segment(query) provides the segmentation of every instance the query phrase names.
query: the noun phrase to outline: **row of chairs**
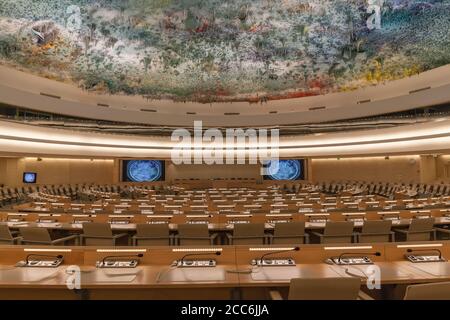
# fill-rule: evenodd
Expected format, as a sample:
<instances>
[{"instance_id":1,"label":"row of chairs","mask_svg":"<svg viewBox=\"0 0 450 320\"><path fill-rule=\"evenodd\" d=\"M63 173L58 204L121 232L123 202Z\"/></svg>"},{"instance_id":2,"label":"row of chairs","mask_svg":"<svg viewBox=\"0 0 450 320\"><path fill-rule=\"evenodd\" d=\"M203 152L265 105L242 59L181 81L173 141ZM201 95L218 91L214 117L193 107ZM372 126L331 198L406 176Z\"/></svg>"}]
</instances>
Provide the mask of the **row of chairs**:
<instances>
[{"instance_id":1,"label":"row of chairs","mask_svg":"<svg viewBox=\"0 0 450 320\"><path fill-rule=\"evenodd\" d=\"M229 244L240 245L289 244L310 243L310 236L315 237L319 243L353 243L394 242L395 240L412 241L424 241L435 240L438 232L443 233L446 237L450 237L450 230L442 228L433 228L434 218L414 219L407 229L397 229L391 230L392 222L388 220L372 221L366 221L360 232L354 232L354 222L341 221L337 222L328 221L323 232L305 232L305 222L276 223L273 234L266 234L264 223L239 224L235 225L232 233L226 233ZM47 229L38 227L21 227L19 233L11 232L7 225L0 225L0 243L7 244L21 243L26 244L39 244L56 245L74 241L78 244L101 246L117 245L119 239L128 238L128 233L114 234L109 223L90 223L83 223L83 234L53 239ZM207 224L179 224L176 236L172 235L167 224L137 224L136 233L127 243L137 246L168 245L213 245L218 237L217 233L210 234Z\"/></svg>"},{"instance_id":2,"label":"row of chairs","mask_svg":"<svg viewBox=\"0 0 450 320\"><path fill-rule=\"evenodd\" d=\"M406 184L402 183L366 182L349 182L327 183L318 183L320 191L330 194L337 194L345 191L363 194L374 194L390 198L397 192L405 192L409 194L413 197L426 197L445 196L450 194L450 184L445 184L442 182L439 184L420 184L416 183Z\"/></svg>"},{"instance_id":3,"label":"row of chairs","mask_svg":"<svg viewBox=\"0 0 450 320\"><path fill-rule=\"evenodd\" d=\"M361 279L358 277L348 277L344 278L297 278L291 279L288 296L288 300L374 300L371 296L361 290ZM403 298L405 300L450 300L450 282L439 282L435 283L408 285ZM272 290L268 293L272 300L283 300L279 291Z\"/></svg>"}]
</instances>

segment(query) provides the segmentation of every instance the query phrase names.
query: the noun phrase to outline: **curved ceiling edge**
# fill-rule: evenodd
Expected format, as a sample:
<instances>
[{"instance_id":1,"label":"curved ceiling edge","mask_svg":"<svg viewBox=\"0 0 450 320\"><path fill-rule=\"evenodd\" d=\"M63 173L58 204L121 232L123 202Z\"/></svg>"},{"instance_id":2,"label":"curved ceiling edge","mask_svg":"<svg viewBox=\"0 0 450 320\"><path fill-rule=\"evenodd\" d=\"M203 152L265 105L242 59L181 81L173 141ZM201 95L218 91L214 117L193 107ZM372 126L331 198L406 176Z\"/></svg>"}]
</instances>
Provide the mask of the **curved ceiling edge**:
<instances>
[{"instance_id":1,"label":"curved ceiling edge","mask_svg":"<svg viewBox=\"0 0 450 320\"><path fill-rule=\"evenodd\" d=\"M172 147L176 144L168 139L156 138L150 141L146 139L137 139L136 145L131 144L127 148L127 137L96 134L63 133L59 129L42 128L26 125L1 122L0 153L5 154L42 155L108 157L137 157L170 158ZM331 134L324 137L299 137L279 140L281 147L279 152L281 157L298 157L313 156L317 157L341 155L364 155L410 153L425 153L450 151L450 120L423 125L403 127L401 131L396 128L381 130L374 130L362 132L358 143L358 136L351 141L351 135L341 134ZM204 156L208 156L210 152L207 147L203 149ZM235 154L242 152L248 154L248 150L240 151L235 150ZM64 135L71 136L72 140L65 140Z\"/></svg>"},{"instance_id":2,"label":"curved ceiling edge","mask_svg":"<svg viewBox=\"0 0 450 320\"><path fill-rule=\"evenodd\" d=\"M400 111L444 103L450 101L450 64L409 78L395 81L386 84L345 93L339 93L307 98L273 101L260 105L254 105L235 103L226 103L209 105L190 103L176 103L168 101L148 101L139 97L109 96L102 96L87 93L69 85L31 75L0 66L0 79L5 79L0 86L0 102L24 107L35 110L92 119L159 125L182 126L192 126L193 120L203 120L205 126L224 126L224 121L228 127L251 126L269 126L275 123L282 125L340 120ZM269 114L274 110L277 114Z\"/></svg>"}]
</instances>

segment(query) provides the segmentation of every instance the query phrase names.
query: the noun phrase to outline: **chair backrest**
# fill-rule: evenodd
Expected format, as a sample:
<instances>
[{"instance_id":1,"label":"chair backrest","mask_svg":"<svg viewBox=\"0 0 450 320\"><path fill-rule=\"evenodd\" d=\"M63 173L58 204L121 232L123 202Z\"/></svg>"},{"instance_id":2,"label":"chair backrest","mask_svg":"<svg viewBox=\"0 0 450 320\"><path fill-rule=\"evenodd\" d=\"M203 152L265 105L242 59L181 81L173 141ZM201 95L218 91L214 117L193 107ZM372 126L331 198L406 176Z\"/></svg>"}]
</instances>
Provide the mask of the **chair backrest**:
<instances>
[{"instance_id":1,"label":"chair backrest","mask_svg":"<svg viewBox=\"0 0 450 320\"><path fill-rule=\"evenodd\" d=\"M113 233L112 232L111 225L108 223L100 223L90 222L88 223L84 223L82 224L83 228L83 235L87 237L92 236L112 237Z\"/></svg>"},{"instance_id":2,"label":"chair backrest","mask_svg":"<svg viewBox=\"0 0 450 320\"><path fill-rule=\"evenodd\" d=\"M436 283L422 284L412 285L408 286L405 293L404 300L450 300L450 282L440 282Z\"/></svg>"},{"instance_id":3,"label":"chair backrest","mask_svg":"<svg viewBox=\"0 0 450 320\"><path fill-rule=\"evenodd\" d=\"M264 223L239 223L234 225L233 236L233 244L237 245L252 244L264 244L265 235L264 231L265 227Z\"/></svg>"},{"instance_id":4,"label":"chair backrest","mask_svg":"<svg viewBox=\"0 0 450 320\"><path fill-rule=\"evenodd\" d=\"M136 237L145 237L148 239L137 239L136 244L141 246L152 245L170 245L169 241L170 237L169 236L170 232L168 224L138 224L136 227Z\"/></svg>"},{"instance_id":5,"label":"chair backrest","mask_svg":"<svg viewBox=\"0 0 450 320\"><path fill-rule=\"evenodd\" d=\"M287 244L304 243L305 226L305 222L290 222L288 223L276 223L275 226L274 231L273 244Z\"/></svg>"},{"instance_id":6,"label":"chair backrest","mask_svg":"<svg viewBox=\"0 0 450 320\"><path fill-rule=\"evenodd\" d=\"M392 220L369 220L364 222L359 239L360 242L390 242L390 235L392 224Z\"/></svg>"},{"instance_id":7,"label":"chair backrest","mask_svg":"<svg viewBox=\"0 0 450 320\"><path fill-rule=\"evenodd\" d=\"M354 223L350 221L327 221L325 226L324 233L323 243L351 243L353 233Z\"/></svg>"},{"instance_id":8,"label":"chair backrest","mask_svg":"<svg viewBox=\"0 0 450 320\"><path fill-rule=\"evenodd\" d=\"M348 277L346 278L299 278L291 279L288 299L291 300L356 300L360 289L361 279L356 277Z\"/></svg>"},{"instance_id":9,"label":"chair backrest","mask_svg":"<svg viewBox=\"0 0 450 320\"><path fill-rule=\"evenodd\" d=\"M210 245L208 225L206 224L178 224L178 236L180 245Z\"/></svg>"},{"instance_id":10,"label":"chair backrest","mask_svg":"<svg viewBox=\"0 0 450 320\"><path fill-rule=\"evenodd\" d=\"M8 226L6 224L4 225L0 225L0 243L6 244L4 243L11 244L12 244L13 236L12 236Z\"/></svg>"},{"instance_id":11,"label":"chair backrest","mask_svg":"<svg viewBox=\"0 0 450 320\"><path fill-rule=\"evenodd\" d=\"M412 219L411 223L408 230L413 232L428 231L432 230L434 225L435 220L432 216L431 218L419 219Z\"/></svg>"},{"instance_id":12,"label":"chair backrest","mask_svg":"<svg viewBox=\"0 0 450 320\"><path fill-rule=\"evenodd\" d=\"M25 228L20 228L20 233L23 238L23 240L22 241L26 243L27 241L46 242L50 243L52 240L49 233L47 229L43 228L35 227L23 227Z\"/></svg>"}]
</instances>

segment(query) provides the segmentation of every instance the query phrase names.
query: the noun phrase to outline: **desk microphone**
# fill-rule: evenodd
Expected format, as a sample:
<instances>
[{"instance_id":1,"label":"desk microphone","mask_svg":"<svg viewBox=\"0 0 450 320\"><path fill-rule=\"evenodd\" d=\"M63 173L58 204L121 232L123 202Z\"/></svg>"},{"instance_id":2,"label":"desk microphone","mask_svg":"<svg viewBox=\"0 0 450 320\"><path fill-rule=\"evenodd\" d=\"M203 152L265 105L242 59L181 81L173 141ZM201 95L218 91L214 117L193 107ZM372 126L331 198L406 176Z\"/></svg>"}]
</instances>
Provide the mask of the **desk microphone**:
<instances>
[{"instance_id":1,"label":"desk microphone","mask_svg":"<svg viewBox=\"0 0 450 320\"><path fill-rule=\"evenodd\" d=\"M105 261L113 258L135 258L133 257L142 258L143 256L143 254L139 254L135 255L131 255L115 256L107 256L102 259L102 264L105 265Z\"/></svg>"},{"instance_id":2,"label":"desk microphone","mask_svg":"<svg viewBox=\"0 0 450 320\"><path fill-rule=\"evenodd\" d=\"M343 256L348 255L360 255L377 256L381 256L381 253L379 252L367 253L363 252L361 253L343 253L339 255L338 259L338 263L341 263L341 260Z\"/></svg>"},{"instance_id":3,"label":"desk microphone","mask_svg":"<svg viewBox=\"0 0 450 320\"><path fill-rule=\"evenodd\" d=\"M30 257L42 257L51 258L55 258L59 260L63 259L63 255L52 256L50 255L45 255L33 254L29 254L28 256L27 254L25 261L26 265L28 265L30 260L29 261Z\"/></svg>"},{"instance_id":4,"label":"desk microphone","mask_svg":"<svg viewBox=\"0 0 450 320\"><path fill-rule=\"evenodd\" d=\"M193 253L184 255L182 258L177 261L179 263L176 265L183 265L183 263L186 257L193 256L195 256L210 255L214 254L218 256L222 255L220 251L217 251L213 253Z\"/></svg>"},{"instance_id":5,"label":"desk microphone","mask_svg":"<svg viewBox=\"0 0 450 320\"><path fill-rule=\"evenodd\" d=\"M437 252L439 255L439 259L442 259L442 252L438 249L421 249L415 250L411 249L407 249L408 254L409 253L418 252Z\"/></svg>"},{"instance_id":6,"label":"desk microphone","mask_svg":"<svg viewBox=\"0 0 450 320\"><path fill-rule=\"evenodd\" d=\"M264 258L270 255L282 253L294 251L298 251L301 249L298 246L291 249L282 250L269 252L261 256L259 260L262 265Z\"/></svg>"}]
</instances>

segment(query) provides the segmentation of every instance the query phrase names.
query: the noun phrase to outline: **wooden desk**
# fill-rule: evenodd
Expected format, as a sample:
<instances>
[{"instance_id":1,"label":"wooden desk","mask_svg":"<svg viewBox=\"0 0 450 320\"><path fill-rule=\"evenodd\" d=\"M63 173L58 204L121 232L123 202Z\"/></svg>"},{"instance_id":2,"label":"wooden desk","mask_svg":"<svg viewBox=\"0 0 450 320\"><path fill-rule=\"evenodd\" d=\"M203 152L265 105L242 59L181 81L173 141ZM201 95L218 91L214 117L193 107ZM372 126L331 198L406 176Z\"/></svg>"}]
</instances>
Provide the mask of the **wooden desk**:
<instances>
[{"instance_id":1,"label":"wooden desk","mask_svg":"<svg viewBox=\"0 0 450 320\"><path fill-rule=\"evenodd\" d=\"M99 247L0 246L0 299L225 299L266 299L269 288L277 288L286 293L291 278L301 277L312 278L326 278L360 276L364 288L369 265L345 266L325 263L327 258L338 256L345 252L363 256L368 252L380 252L380 256L371 257L375 266L380 269L382 292L368 291L382 297L391 297L396 296L392 292L404 290L405 285L415 283L424 283L450 280L450 263L446 262L415 264L405 260L404 256L408 248L427 248L431 245L440 249L444 256L450 254L450 241L440 241L436 242L364 244L352 245L300 245L300 250L284 253L273 253L272 258L293 258L296 262L296 266L256 267L251 265L251 260L261 258L262 254L273 251L279 247L261 246L216 246L211 248L189 247L117 247L113 248ZM217 262L217 267L191 268L174 268L170 266L173 261L179 259L186 254L202 252L220 250L221 256L212 255ZM19 268L13 266L17 261L25 259L28 254L64 255L64 264L57 268ZM136 255L138 252L143 254L138 267L134 269L97 269L94 264L107 256ZM66 285L66 280L70 276L66 271L72 265L81 267L81 290L69 290ZM190 257L209 259L210 255ZM291 248L287 244L280 248Z\"/></svg>"}]
</instances>

